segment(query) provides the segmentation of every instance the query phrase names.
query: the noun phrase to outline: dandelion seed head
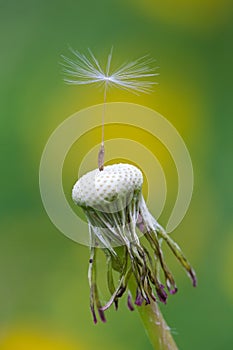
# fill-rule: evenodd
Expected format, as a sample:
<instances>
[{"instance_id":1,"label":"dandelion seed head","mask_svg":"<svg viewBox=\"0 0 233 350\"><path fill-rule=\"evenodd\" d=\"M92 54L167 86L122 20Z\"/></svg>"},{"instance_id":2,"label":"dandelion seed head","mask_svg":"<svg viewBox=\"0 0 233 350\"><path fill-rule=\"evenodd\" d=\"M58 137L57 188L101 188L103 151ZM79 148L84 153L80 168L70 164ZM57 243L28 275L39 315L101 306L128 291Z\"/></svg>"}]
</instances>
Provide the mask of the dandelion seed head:
<instances>
[{"instance_id":1,"label":"dandelion seed head","mask_svg":"<svg viewBox=\"0 0 233 350\"><path fill-rule=\"evenodd\" d=\"M127 205L134 192L141 189L143 181L143 177L141 171L133 165L127 164L116 164L112 165L104 166L103 172L96 169L82 176L75 184L72 191L72 197L76 204L87 207L97 207L96 201L100 207L101 205L102 210L109 212L117 210L122 204Z\"/></svg>"}]
</instances>

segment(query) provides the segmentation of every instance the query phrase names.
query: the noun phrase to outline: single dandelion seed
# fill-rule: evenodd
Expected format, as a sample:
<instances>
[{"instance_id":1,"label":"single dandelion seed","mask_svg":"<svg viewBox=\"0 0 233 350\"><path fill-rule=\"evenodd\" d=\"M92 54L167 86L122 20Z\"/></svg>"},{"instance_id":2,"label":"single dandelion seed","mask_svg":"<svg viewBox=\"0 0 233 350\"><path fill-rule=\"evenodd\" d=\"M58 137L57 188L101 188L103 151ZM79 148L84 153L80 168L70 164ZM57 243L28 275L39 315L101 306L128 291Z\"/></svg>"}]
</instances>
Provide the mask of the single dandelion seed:
<instances>
[{"instance_id":1,"label":"single dandelion seed","mask_svg":"<svg viewBox=\"0 0 233 350\"><path fill-rule=\"evenodd\" d=\"M71 48L73 58L71 59L62 55L63 62L62 63L64 72L66 77L65 82L69 84L80 85L97 84L104 87L104 99L102 119L102 133L101 144L98 156L98 168L102 171L104 167L104 156L105 152L104 145L104 124L106 108L107 91L108 87L116 87L136 94L145 93L150 93L156 82L149 80L150 78L159 75L156 71L157 67L154 66L155 60L151 58L147 55L139 58L131 62L127 62L115 69L111 68L113 48L109 53L105 67L101 67L100 63L90 49L88 55L83 54L78 51Z\"/></svg>"},{"instance_id":2,"label":"single dandelion seed","mask_svg":"<svg viewBox=\"0 0 233 350\"><path fill-rule=\"evenodd\" d=\"M78 180L72 189L72 197L75 203L83 209L88 222L90 237L91 252L88 277L90 286L90 305L94 322L97 322L96 309L102 321L106 321L104 313L113 303L117 309L119 300L127 290L129 279L133 278L136 284L134 304L140 307L143 303L149 304L158 300L165 304L168 297L164 287L160 280L160 268L163 273L167 290L172 294L177 293L177 287L173 276L165 261L161 245L164 240L186 271L191 279L194 287L196 284L195 272L179 247L167 234L163 228L149 212L142 194L143 176L138 168L129 164L116 164L107 166L101 171L97 169L87 173ZM108 288L111 295L108 302L103 306L100 300L96 276L96 256L97 248L102 249L106 255L107 263L107 276ZM127 305L130 310L134 310L131 292L128 293ZM115 286L113 276L113 270L119 274L119 283ZM149 247L141 243L139 237L140 232L144 235Z\"/></svg>"}]
</instances>

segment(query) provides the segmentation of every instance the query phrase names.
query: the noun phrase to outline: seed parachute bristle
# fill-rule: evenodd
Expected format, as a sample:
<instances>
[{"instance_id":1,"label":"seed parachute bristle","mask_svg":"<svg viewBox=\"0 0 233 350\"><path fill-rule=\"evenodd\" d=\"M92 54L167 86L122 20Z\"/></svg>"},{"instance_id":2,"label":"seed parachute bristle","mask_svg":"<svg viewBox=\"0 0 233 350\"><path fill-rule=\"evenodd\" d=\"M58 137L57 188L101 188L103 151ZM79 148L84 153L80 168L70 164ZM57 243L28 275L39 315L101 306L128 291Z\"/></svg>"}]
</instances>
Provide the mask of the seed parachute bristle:
<instances>
[{"instance_id":1,"label":"seed parachute bristle","mask_svg":"<svg viewBox=\"0 0 233 350\"><path fill-rule=\"evenodd\" d=\"M112 69L112 49L109 53L105 67L102 67L90 49L87 55L71 48L70 50L74 58L69 58L62 55L62 60L63 71L65 75L65 82L69 84L79 85L96 84L103 85L106 87L115 87L129 91L136 94L143 93L150 93L156 83L149 79L160 74L155 71L159 68L154 66L155 60L147 55L130 62L126 62L116 69Z\"/></svg>"}]
</instances>

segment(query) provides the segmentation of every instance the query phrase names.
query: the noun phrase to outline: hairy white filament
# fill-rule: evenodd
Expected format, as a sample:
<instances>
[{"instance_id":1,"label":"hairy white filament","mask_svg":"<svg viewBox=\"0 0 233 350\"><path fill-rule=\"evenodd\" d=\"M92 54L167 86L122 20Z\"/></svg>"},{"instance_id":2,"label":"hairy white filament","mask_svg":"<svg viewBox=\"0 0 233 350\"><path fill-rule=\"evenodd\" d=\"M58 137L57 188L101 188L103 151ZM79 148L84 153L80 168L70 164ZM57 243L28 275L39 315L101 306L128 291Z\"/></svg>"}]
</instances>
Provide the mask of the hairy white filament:
<instances>
[{"instance_id":1,"label":"hairy white filament","mask_svg":"<svg viewBox=\"0 0 233 350\"><path fill-rule=\"evenodd\" d=\"M63 60L62 64L64 68L63 70L66 76L65 81L69 84L81 85L98 83L101 85L115 86L137 94L140 93L148 93L152 91L152 89L156 82L147 79L158 75L155 70L159 67L154 67L155 60L147 55L139 58L131 62L124 63L119 67L114 70L111 69L112 55L112 48L108 56L107 63L105 68L102 67L93 53L89 49L89 55L85 55L74 49L70 49L74 57L73 60L62 55Z\"/></svg>"}]
</instances>

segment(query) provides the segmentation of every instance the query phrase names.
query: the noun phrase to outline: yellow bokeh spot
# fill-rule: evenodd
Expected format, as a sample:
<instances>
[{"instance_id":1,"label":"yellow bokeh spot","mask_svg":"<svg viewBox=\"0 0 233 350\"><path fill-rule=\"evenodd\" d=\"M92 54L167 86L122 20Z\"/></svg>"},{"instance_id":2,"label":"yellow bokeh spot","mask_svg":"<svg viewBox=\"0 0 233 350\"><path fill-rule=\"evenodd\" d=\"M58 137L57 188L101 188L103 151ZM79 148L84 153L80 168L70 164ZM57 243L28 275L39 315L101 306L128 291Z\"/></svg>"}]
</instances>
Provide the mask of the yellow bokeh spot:
<instances>
[{"instance_id":1,"label":"yellow bokeh spot","mask_svg":"<svg viewBox=\"0 0 233 350\"><path fill-rule=\"evenodd\" d=\"M229 14L232 13L232 5L230 0L189 0L191 1L183 0L179 0L175 1L171 0L160 1L152 0L129 0L131 4L149 17L156 18L179 26L181 25L192 28L196 32L216 28L223 23L229 18Z\"/></svg>"},{"instance_id":2,"label":"yellow bokeh spot","mask_svg":"<svg viewBox=\"0 0 233 350\"><path fill-rule=\"evenodd\" d=\"M17 329L5 332L5 334L1 334L0 339L0 349L3 350L64 350L83 350L87 348L82 345L67 340L61 336L56 334L52 334L52 335L38 331L32 330L26 328L24 329Z\"/></svg>"}]
</instances>

